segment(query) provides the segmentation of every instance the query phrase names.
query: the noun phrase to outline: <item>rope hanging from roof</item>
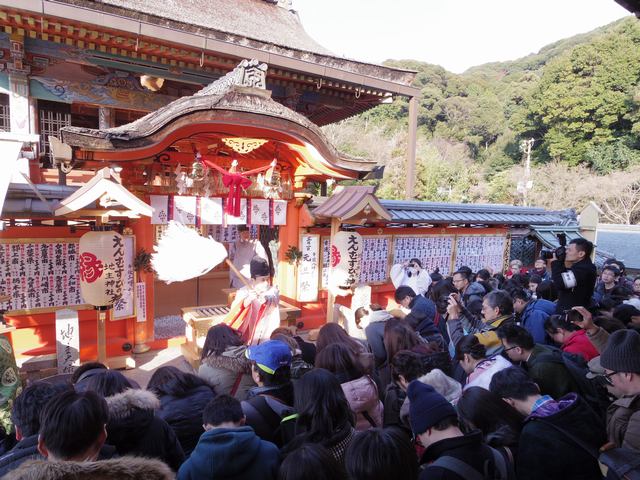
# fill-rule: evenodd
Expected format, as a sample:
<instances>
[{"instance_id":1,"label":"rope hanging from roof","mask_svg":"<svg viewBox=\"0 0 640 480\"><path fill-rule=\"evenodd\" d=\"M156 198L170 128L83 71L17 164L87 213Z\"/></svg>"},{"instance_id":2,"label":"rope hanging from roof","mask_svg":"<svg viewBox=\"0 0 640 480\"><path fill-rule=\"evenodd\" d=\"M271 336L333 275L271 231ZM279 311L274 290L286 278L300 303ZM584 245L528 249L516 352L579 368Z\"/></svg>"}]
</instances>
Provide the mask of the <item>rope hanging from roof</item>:
<instances>
[{"instance_id":1,"label":"rope hanging from roof","mask_svg":"<svg viewBox=\"0 0 640 480\"><path fill-rule=\"evenodd\" d=\"M203 158L202 160L208 167L212 168L222 174L222 179L223 183L229 190L225 207L225 213L238 218L241 214L241 194L243 189L247 189L252 183L248 176L269 170L271 170L271 176L276 164L275 159L268 165L240 173L237 172L238 161L233 159L231 167L228 171L222 168L209 159Z\"/></svg>"}]
</instances>

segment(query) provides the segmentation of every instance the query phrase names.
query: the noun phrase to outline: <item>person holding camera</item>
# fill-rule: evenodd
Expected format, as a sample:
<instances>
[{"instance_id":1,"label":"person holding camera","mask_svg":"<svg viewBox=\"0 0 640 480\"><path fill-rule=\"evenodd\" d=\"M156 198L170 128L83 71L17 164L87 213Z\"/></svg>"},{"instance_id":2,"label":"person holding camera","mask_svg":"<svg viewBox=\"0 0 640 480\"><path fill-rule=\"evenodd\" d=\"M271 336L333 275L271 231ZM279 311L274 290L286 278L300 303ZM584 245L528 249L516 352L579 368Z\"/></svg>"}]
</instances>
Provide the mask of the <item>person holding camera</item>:
<instances>
[{"instance_id":1,"label":"person holding camera","mask_svg":"<svg viewBox=\"0 0 640 480\"><path fill-rule=\"evenodd\" d=\"M550 262L552 280L557 290L558 298L556 306L556 313L561 314L575 306L590 306L597 277L597 269L590 257L593 251L593 243L583 238L572 239L565 247L566 240L559 236L560 246L547 261Z\"/></svg>"},{"instance_id":2,"label":"person holding camera","mask_svg":"<svg viewBox=\"0 0 640 480\"><path fill-rule=\"evenodd\" d=\"M409 261L401 264L396 264L391 267L390 272L390 277L394 286L396 289L401 286L406 286L411 287L414 292L418 295L425 295L432 281L431 277L427 271L423 270L421 260L414 258Z\"/></svg>"}]
</instances>

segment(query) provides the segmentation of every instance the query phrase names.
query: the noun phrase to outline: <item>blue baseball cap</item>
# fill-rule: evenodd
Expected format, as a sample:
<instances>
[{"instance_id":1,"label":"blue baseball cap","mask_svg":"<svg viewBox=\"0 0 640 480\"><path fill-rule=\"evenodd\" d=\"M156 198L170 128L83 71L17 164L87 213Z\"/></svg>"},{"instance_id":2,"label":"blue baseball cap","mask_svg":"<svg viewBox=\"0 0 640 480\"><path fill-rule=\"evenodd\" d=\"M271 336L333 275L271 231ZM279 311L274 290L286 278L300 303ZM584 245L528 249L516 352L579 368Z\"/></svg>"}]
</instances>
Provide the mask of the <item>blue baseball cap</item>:
<instances>
[{"instance_id":1,"label":"blue baseball cap","mask_svg":"<svg viewBox=\"0 0 640 480\"><path fill-rule=\"evenodd\" d=\"M277 369L283 366L290 366L292 359L291 351L289 346L283 342L278 340L270 340L266 342L246 349L246 357L251 360L255 361L257 366L266 373L273 375Z\"/></svg>"}]
</instances>

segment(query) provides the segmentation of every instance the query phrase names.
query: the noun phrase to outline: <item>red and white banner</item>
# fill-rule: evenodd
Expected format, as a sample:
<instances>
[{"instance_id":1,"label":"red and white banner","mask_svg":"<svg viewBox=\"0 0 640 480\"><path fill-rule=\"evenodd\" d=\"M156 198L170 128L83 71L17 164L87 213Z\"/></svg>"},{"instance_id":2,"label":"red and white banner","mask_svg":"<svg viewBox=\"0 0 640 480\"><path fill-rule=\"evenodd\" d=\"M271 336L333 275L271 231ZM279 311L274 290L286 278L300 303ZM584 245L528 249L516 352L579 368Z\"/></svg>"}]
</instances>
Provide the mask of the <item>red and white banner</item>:
<instances>
[{"instance_id":1,"label":"red and white banner","mask_svg":"<svg viewBox=\"0 0 640 480\"><path fill-rule=\"evenodd\" d=\"M333 239L331 246L330 260L329 289L332 294L338 296L345 296L351 294L351 288L357 284L360 274L360 266L363 240L360 234L353 232L338 232Z\"/></svg>"}]
</instances>

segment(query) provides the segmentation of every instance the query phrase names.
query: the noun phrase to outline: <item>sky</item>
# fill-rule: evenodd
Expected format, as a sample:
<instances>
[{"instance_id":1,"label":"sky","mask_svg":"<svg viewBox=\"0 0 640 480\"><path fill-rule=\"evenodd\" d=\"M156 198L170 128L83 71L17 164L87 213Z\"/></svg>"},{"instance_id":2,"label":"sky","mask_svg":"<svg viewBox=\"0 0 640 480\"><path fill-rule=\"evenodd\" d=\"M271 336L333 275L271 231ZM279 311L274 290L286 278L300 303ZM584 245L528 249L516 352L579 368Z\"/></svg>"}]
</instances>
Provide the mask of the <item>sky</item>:
<instances>
[{"instance_id":1,"label":"sky","mask_svg":"<svg viewBox=\"0 0 640 480\"><path fill-rule=\"evenodd\" d=\"M293 0L293 7L299 14L306 31L319 43L340 56L376 63L389 59L412 59L440 65L455 73L460 73L472 66L495 61L513 60L534 53L547 44L580 33L586 32L631 14L612 0L337 0Z\"/></svg>"}]
</instances>

